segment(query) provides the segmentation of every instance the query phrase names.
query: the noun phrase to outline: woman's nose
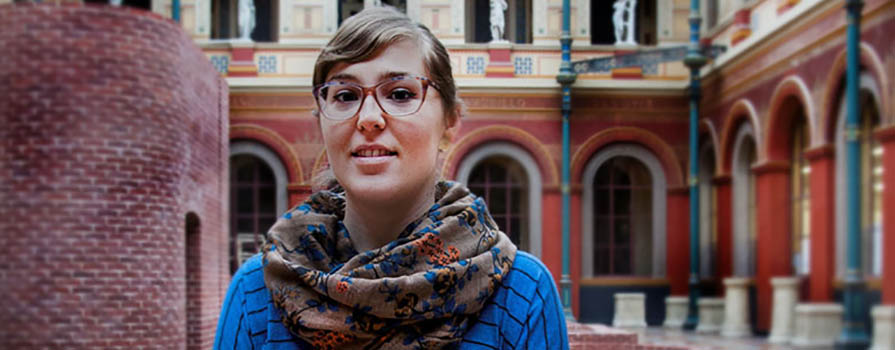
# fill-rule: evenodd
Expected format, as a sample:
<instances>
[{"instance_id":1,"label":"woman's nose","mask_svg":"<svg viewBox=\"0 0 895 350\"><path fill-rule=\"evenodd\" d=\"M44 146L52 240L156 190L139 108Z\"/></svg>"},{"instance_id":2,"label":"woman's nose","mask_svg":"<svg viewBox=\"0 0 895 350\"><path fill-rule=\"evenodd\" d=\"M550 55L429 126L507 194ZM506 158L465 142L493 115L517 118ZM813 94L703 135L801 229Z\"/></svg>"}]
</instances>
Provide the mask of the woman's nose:
<instances>
[{"instance_id":1,"label":"woman's nose","mask_svg":"<svg viewBox=\"0 0 895 350\"><path fill-rule=\"evenodd\" d=\"M385 128L385 120L381 109L372 94L366 94L364 98L361 108L358 112L357 125L358 130L363 131L371 131L375 129L382 130Z\"/></svg>"}]
</instances>

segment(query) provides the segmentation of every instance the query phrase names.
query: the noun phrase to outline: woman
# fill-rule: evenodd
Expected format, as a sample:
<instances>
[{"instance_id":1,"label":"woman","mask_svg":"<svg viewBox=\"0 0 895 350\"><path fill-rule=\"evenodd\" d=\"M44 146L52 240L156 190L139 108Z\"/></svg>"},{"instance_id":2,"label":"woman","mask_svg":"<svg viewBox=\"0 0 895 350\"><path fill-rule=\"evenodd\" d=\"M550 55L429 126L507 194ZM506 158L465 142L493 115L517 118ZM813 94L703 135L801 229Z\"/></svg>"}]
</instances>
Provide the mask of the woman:
<instances>
[{"instance_id":1,"label":"woman","mask_svg":"<svg viewBox=\"0 0 895 350\"><path fill-rule=\"evenodd\" d=\"M459 128L462 102L458 98L446 49L425 27L412 23L406 16L390 9L377 8L363 11L347 20L317 58L313 79L319 124L337 186L314 194L309 200L283 215L269 231L264 252L248 260L233 277L219 321L214 349L434 349L439 348L484 349L508 348L567 349L566 330L554 283L547 269L535 258L517 249L488 215L485 203L458 183L438 181L439 157Z\"/></svg>"}]
</instances>

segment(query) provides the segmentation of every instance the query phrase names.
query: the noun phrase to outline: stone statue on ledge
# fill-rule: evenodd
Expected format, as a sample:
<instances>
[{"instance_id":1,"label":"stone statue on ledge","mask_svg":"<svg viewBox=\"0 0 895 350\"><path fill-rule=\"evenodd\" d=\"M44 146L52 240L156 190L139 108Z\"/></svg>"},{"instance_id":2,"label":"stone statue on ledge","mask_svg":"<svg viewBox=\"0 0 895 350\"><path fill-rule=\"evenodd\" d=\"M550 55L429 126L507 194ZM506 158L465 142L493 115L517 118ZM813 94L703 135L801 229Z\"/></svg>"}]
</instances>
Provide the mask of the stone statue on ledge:
<instances>
[{"instance_id":1,"label":"stone statue on ledge","mask_svg":"<svg viewBox=\"0 0 895 350\"><path fill-rule=\"evenodd\" d=\"M504 38L505 30L505 18L504 13L508 7L506 0L490 0L490 27L492 40L490 42L507 42Z\"/></svg>"},{"instance_id":2,"label":"stone statue on ledge","mask_svg":"<svg viewBox=\"0 0 895 350\"><path fill-rule=\"evenodd\" d=\"M240 40L251 41L251 34L254 29L256 24L255 15L255 8L253 0L238 0L238 20L239 38Z\"/></svg>"},{"instance_id":3,"label":"stone statue on ledge","mask_svg":"<svg viewBox=\"0 0 895 350\"><path fill-rule=\"evenodd\" d=\"M614 31L616 39L615 45L638 45L634 37L635 30L636 8L636 0L616 0L613 4L613 19Z\"/></svg>"}]
</instances>

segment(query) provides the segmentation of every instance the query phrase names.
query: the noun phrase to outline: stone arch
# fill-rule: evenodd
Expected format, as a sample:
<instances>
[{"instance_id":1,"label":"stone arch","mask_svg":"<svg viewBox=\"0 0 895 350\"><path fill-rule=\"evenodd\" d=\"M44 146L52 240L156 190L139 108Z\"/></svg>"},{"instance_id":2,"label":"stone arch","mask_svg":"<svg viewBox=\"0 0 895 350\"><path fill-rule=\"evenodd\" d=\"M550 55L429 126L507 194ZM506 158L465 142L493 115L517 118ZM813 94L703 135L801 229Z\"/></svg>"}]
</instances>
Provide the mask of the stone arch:
<instances>
[{"instance_id":1,"label":"stone arch","mask_svg":"<svg viewBox=\"0 0 895 350\"><path fill-rule=\"evenodd\" d=\"M446 178L455 178L461 161L472 150L486 143L498 141L514 143L531 155L539 167L543 182L543 186L558 186L559 176L555 161L542 143L536 138L525 130L515 127L500 125L491 125L471 132L465 135L451 147L445 158L441 174Z\"/></svg>"},{"instance_id":2,"label":"stone arch","mask_svg":"<svg viewBox=\"0 0 895 350\"><path fill-rule=\"evenodd\" d=\"M753 137L758 149L762 136L759 128L760 124L756 110L753 104L747 99L740 99L733 105L724 119L725 123L721 136L719 155L721 160L718 164L720 171L720 175L731 173L736 138L738 130L740 130L741 124L749 124L751 128ZM761 150L756 149L760 161Z\"/></svg>"},{"instance_id":3,"label":"stone arch","mask_svg":"<svg viewBox=\"0 0 895 350\"><path fill-rule=\"evenodd\" d=\"M741 123L733 140L731 166L732 190L731 206L734 213L747 213L743 215L734 215L732 222L732 253L733 273L737 276L751 276L755 274L756 248L750 240L750 236L754 233L756 223L749 213L750 207L754 200L756 189L751 179L752 166L758 161L758 147L759 143L756 139L752 123ZM743 158L749 151L747 142L751 142L756 162L749 163Z\"/></svg>"},{"instance_id":4,"label":"stone arch","mask_svg":"<svg viewBox=\"0 0 895 350\"><path fill-rule=\"evenodd\" d=\"M668 187L678 187L684 185L683 176L680 163L672 148L660 138L648 131L634 127L612 127L597 133L586 140L576 151L571 159L571 183L581 183L586 163L596 151L613 143L633 143L638 144L647 149L658 159L662 167L666 181Z\"/></svg>"},{"instance_id":5,"label":"stone arch","mask_svg":"<svg viewBox=\"0 0 895 350\"><path fill-rule=\"evenodd\" d=\"M530 253L539 258L541 257L542 245L542 215L541 198L542 192L540 187L542 182L540 170L537 163L527 150L515 144L497 141L485 144L478 147L466 154L460 162L454 179L464 184L468 184L468 178L475 166L492 156L505 156L519 163L525 171L528 181L528 210Z\"/></svg>"},{"instance_id":6,"label":"stone arch","mask_svg":"<svg viewBox=\"0 0 895 350\"><path fill-rule=\"evenodd\" d=\"M791 137L791 131L795 122L793 115L797 110L798 106L793 105L793 97L797 100L804 112L808 128L809 146L818 146L818 136L817 118L813 100L811 96L810 91L804 81L799 76L789 76L779 83L775 89L771 99L770 110L767 127L768 133L764 139L766 160L770 161L789 160L791 151L789 145Z\"/></svg>"},{"instance_id":7,"label":"stone arch","mask_svg":"<svg viewBox=\"0 0 895 350\"><path fill-rule=\"evenodd\" d=\"M287 188L288 182L287 171L278 155L265 145L253 140L240 139L232 142L230 146L230 157L241 155L250 155L260 159L273 171L276 185L276 213L284 213L288 207L288 195Z\"/></svg>"},{"instance_id":8,"label":"stone arch","mask_svg":"<svg viewBox=\"0 0 895 350\"><path fill-rule=\"evenodd\" d=\"M287 178L287 183L305 183L303 171L299 159L292 146L276 132L267 128L261 126L250 124L236 124L230 126L229 132L231 141L237 141L242 139L246 139L254 141L264 145L276 154L285 167Z\"/></svg>"},{"instance_id":9,"label":"stone arch","mask_svg":"<svg viewBox=\"0 0 895 350\"><path fill-rule=\"evenodd\" d=\"M666 273L666 239L667 192L668 184L664 165L658 157L647 147L641 144L625 142L606 145L598 150L585 165L581 175L583 191L581 206L582 244L581 277L593 277L593 238L595 231L591 215L586 214L593 212L594 189L593 185L597 172L604 163L610 159L620 156L632 157L642 163L649 171L652 183L652 258L652 277L664 277Z\"/></svg>"},{"instance_id":10,"label":"stone arch","mask_svg":"<svg viewBox=\"0 0 895 350\"><path fill-rule=\"evenodd\" d=\"M846 58L846 50L842 49L834 60L828 76L825 82L825 87L820 119L823 130L821 135L825 143L834 143L840 106L839 102L845 88ZM863 41L860 45L860 63L877 83L879 93L877 103L882 117L895 115L895 102L890 92L890 82L883 63L876 51L870 44ZM895 120L880 119L880 125L895 124Z\"/></svg>"}]
</instances>

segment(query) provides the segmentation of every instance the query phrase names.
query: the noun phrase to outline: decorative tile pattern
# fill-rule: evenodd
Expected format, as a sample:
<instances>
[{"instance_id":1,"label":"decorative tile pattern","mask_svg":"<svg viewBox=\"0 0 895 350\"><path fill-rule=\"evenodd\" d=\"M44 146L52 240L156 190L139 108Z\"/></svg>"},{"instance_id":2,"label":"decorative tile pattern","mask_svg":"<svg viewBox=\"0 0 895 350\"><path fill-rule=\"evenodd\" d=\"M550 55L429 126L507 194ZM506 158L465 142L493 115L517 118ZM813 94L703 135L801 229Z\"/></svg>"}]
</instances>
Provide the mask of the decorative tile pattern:
<instances>
[{"instance_id":1,"label":"decorative tile pattern","mask_svg":"<svg viewBox=\"0 0 895 350\"><path fill-rule=\"evenodd\" d=\"M466 74L475 75L485 74L485 58L481 56L471 56L467 57L466 66Z\"/></svg>"},{"instance_id":2,"label":"decorative tile pattern","mask_svg":"<svg viewBox=\"0 0 895 350\"><path fill-rule=\"evenodd\" d=\"M259 56L258 69L258 73L276 73L277 69L277 57L274 55L263 55Z\"/></svg>"},{"instance_id":3,"label":"decorative tile pattern","mask_svg":"<svg viewBox=\"0 0 895 350\"><path fill-rule=\"evenodd\" d=\"M229 57L222 55L210 55L210 60L214 67L222 74L226 74L228 70L229 62Z\"/></svg>"},{"instance_id":4,"label":"decorative tile pattern","mask_svg":"<svg viewBox=\"0 0 895 350\"><path fill-rule=\"evenodd\" d=\"M650 63L646 63L641 66L643 75L658 75L658 63L654 62Z\"/></svg>"},{"instance_id":5,"label":"decorative tile pattern","mask_svg":"<svg viewBox=\"0 0 895 350\"><path fill-rule=\"evenodd\" d=\"M532 57L514 57L514 71L515 75L533 75L533 61Z\"/></svg>"}]
</instances>

